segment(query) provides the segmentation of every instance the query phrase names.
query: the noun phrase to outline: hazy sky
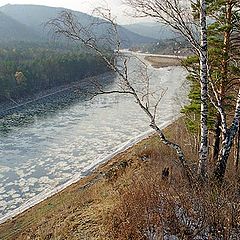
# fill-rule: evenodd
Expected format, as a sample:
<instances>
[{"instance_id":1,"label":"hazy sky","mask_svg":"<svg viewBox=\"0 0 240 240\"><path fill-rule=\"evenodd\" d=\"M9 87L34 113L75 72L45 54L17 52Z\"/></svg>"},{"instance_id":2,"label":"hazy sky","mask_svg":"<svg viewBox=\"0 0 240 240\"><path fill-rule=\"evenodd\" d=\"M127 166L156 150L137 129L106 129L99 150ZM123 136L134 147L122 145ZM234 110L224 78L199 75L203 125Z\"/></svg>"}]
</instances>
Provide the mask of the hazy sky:
<instances>
[{"instance_id":1,"label":"hazy sky","mask_svg":"<svg viewBox=\"0 0 240 240\"><path fill-rule=\"evenodd\" d=\"M123 24L133 22L137 21L126 16L126 8L127 7L122 4L122 0L62 0L58 1L50 0L0 0L0 6L2 6L9 3L12 4L30 4L43 5L57 7L62 7L83 12L89 13L91 14L93 9L99 6L102 7L106 7L111 9L114 16L117 16L117 20Z\"/></svg>"}]
</instances>

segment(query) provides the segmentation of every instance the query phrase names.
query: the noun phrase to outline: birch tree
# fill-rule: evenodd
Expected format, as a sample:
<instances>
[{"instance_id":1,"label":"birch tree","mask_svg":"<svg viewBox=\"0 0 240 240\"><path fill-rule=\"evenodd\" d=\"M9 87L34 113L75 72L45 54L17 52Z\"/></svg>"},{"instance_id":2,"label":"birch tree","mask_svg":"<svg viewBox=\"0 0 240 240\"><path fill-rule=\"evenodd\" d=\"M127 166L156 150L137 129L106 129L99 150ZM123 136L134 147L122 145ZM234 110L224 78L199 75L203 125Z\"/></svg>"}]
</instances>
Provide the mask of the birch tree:
<instances>
[{"instance_id":1,"label":"birch tree","mask_svg":"<svg viewBox=\"0 0 240 240\"><path fill-rule=\"evenodd\" d=\"M137 57L123 55L121 52L121 42L117 25L111 15L110 11L106 9L97 10L100 15L101 13L101 19L104 19L109 28L108 29L109 36L105 35L104 38L99 38L105 40L100 45L96 37L93 38L91 32L91 26L87 27L82 26L71 12L65 11L60 14L57 18L53 19L48 22L56 34L60 36L64 36L72 40L93 51L105 61L111 70L117 74L119 78L117 81L117 88L113 90L109 91L104 90L98 82L94 82L94 90L90 93L93 97L100 94L110 94L114 93L131 95L140 108L147 116L150 122L149 126L156 132L163 144L167 145L175 151L178 157L178 161L177 164L181 167L184 174L191 184L193 177L192 173L181 147L167 138L157 123L158 108L165 91L165 90L160 87L159 89L152 89L150 82L147 65ZM137 75L131 80L131 73L128 68L128 63L132 58L136 58L138 62L135 72ZM108 50L114 47L114 53ZM97 23L93 23L95 28ZM104 22L100 21L102 25Z\"/></svg>"},{"instance_id":2,"label":"birch tree","mask_svg":"<svg viewBox=\"0 0 240 240\"><path fill-rule=\"evenodd\" d=\"M184 2L180 0L126 0L125 2L135 10L136 16L141 17L149 17L158 22L161 22L171 27L185 38L192 46L195 51L199 56L200 74L201 96L201 136L199 152L198 177L205 179L207 172L208 150L208 129L207 125L208 109L208 78L207 55L207 41L206 4L206 0L200 0L199 5L190 1ZM192 11L192 6L193 4L200 14L199 23L194 22Z\"/></svg>"},{"instance_id":3,"label":"birch tree","mask_svg":"<svg viewBox=\"0 0 240 240\"><path fill-rule=\"evenodd\" d=\"M135 0L127 0L127 3L135 9L138 16L145 17L150 17L158 21L169 25L189 41L199 57L199 75L201 91L200 95L201 97L201 124L200 122L201 136L199 158L198 175L203 179L206 175L207 171L208 149L208 128L207 124L208 114L208 96L216 109L219 115L221 130L223 134L220 154L217 161L214 176L218 181L222 181L225 174L228 159L239 124L239 93L235 94L234 101L235 101L234 116L231 121L230 127L227 126L226 110L224 108L224 102L222 99L224 95L229 97L225 90L227 79L230 79L228 69L232 62L234 57L229 52L231 44L233 45L232 37L235 33L235 45L236 43L236 36L240 36L236 32L237 27L239 30L239 1L235 0L215 1L206 1L202 0L196 1L191 1L191 9L185 1L175 0L149 0L151 1L143 0L139 1ZM211 67L209 70L208 57L208 45L206 16L209 7L212 11L209 15L217 21L221 21L222 28L224 29L223 36L223 50L217 66L221 65L221 80L213 81L212 77L215 72L211 73ZM239 75L229 82L234 81L234 91L239 92ZM199 20L199 25L195 24L194 19L190 17L195 15ZM193 34L199 31L199 36ZM200 38L200 43L197 42ZM191 16L191 10L193 11Z\"/></svg>"},{"instance_id":4,"label":"birch tree","mask_svg":"<svg viewBox=\"0 0 240 240\"><path fill-rule=\"evenodd\" d=\"M208 47L209 91L208 91L210 102L209 107L209 118L208 127L212 128L212 122L215 118L214 151L213 156L216 163L214 174L218 180L222 181L225 174L226 166L231 147L228 152L224 150L226 145L225 141L230 132L235 136L236 132L228 131L234 119L232 116L235 115L236 105L237 103L240 71L239 70L239 46L240 42L239 35L239 2L235 0L226 0L224 1L207 1L207 14L212 19L212 23L208 25ZM190 74L189 78L193 84L192 83L191 98L191 104L184 109L185 112L191 116L191 112L194 114L199 111L198 106L199 103L198 98L198 82L200 78L198 71L199 67L196 61L199 57L193 56L195 57L190 57L185 61L185 65ZM231 139L231 145L234 143Z\"/></svg>"},{"instance_id":5,"label":"birch tree","mask_svg":"<svg viewBox=\"0 0 240 240\"><path fill-rule=\"evenodd\" d=\"M208 148L208 129L207 125L208 107L208 78L207 55L207 34L206 11L206 1L204 0L200 0L200 39L201 39L199 52L200 58L200 74L201 96L201 137L199 161L198 174L201 177L205 177L207 173Z\"/></svg>"}]
</instances>

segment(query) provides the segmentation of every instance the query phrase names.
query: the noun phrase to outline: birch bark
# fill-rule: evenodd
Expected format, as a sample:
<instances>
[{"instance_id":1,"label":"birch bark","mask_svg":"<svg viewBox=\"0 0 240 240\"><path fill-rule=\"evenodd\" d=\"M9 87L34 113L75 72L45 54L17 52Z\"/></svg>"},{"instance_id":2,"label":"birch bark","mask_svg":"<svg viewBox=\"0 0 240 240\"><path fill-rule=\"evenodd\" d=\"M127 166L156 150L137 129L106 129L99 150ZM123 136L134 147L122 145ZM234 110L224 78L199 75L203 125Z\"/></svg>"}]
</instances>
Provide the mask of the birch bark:
<instances>
[{"instance_id":1,"label":"birch bark","mask_svg":"<svg viewBox=\"0 0 240 240\"><path fill-rule=\"evenodd\" d=\"M199 154L198 176L201 178L205 178L206 176L207 171L208 149L208 129L207 125L208 107L208 75L207 56L208 58L207 51L208 48L207 35L206 10L206 1L204 0L200 0L200 9L201 7L200 16L200 24L201 28L200 30L201 40L199 52L200 58L200 75L201 97L201 140Z\"/></svg>"},{"instance_id":2,"label":"birch bark","mask_svg":"<svg viewBox=\"0 0 240 240\"><path fill-rule=\"evenodd\" d=\"M222 144L223 145L221 150L220 157L216 165L216 167L214 173L215 178L221 183L222 182L226 171L227 163L230 153L234 141L234 137L236 136L238 130L240 118L240 88L238 94L238 95L235 112L233 121L232 122L231 126L228 130L227 128L227 132Z\"/></svg>"}]
</instances>

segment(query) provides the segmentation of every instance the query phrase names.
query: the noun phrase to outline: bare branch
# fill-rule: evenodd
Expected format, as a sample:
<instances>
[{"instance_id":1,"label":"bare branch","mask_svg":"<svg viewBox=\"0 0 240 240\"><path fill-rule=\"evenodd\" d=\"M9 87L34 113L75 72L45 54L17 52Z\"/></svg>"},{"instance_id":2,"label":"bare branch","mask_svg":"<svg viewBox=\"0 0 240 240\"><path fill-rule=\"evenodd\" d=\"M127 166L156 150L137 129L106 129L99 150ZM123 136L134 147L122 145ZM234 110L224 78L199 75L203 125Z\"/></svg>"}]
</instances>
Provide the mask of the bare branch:
<instances>
[{"instance_id":1,"label":"bare branch","mask_svg":"<svg viewBox=\"0 0 240 240\"><path fill-rule=\"evenodd\" d=\"M157 110L161 100L166 91L162 89L158 90L152 90L150 86L150 78L148 72L148 68L145 62L135 56L135 59L139 61L134 72L130 73L128 67L129 60L134 57L122 55L120 48L121 44L117 26L111 16L110 12L106 11L102 16L108 25L109 24L114 34L110 37L115 39L114 42L114 53L110 59L107 56L105 52L98 43L98 39L88 30L91 28L85 28L80 24L79 24L74 16L71 12L64 12L55 19L48 22L53 28L54 32L57 34L63 35L75 41L80 43L87 48L91 50L103 59L110 69L114 71L119 77L117 85L118 89L108 91L103 89L101 85L95 83L95 90L92 94L91 97L101 94L110 94L114 93L123 94L130 94L135 100L138 105L150 119L150 127L156 131L162 142L175 150L177 154L184 172L191 181L192 177L183 152L180 146L166 139L166 138L161 129L157 126L156 121ZM131 79L131 75L134 75L134 79ZM154 99L155 103L151 104ZM158 94L158 98L154 96Z\"/></svg>"},{"instance_id":2,"label":"bare branch","mask_svg":"<svg viewBox=\"0 0 240 240\"><path fill-rule=\"evenodd\" d=\"M189 0L188 2L177 0L125 0L125 3L134 9L135 9L135 16L140 17L150 17L158 22L160 22L170 26L188 40L188 41L198 53L201 49L199 42L199 37L197 29L197 25L192 16L191 6Z\"/></svg>"}]
</instances>

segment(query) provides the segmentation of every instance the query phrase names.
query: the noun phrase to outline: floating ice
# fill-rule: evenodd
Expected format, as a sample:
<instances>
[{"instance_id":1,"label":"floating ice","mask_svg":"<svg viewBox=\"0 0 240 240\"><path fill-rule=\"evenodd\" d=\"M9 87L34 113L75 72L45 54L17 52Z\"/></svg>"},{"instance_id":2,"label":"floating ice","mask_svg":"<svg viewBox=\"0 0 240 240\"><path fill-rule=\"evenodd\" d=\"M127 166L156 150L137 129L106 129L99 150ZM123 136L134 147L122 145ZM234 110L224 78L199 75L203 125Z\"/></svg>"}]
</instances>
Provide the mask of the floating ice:
<instances>
[{"instance_id":1,"label":"floating ice","mask_svg":"<svg viewBox=\"0 0 240 240\"><path fill-rule=\"evenodd\" d=\"M6 136L1 137L0 154L0 176L4 181L4 185L0 185L0 200L3 204L0 209L2 215L6 216L1 219L0 222L24 210L81 178L85 174L101 162L108 160L112 156L111 152L115 151L114 154L125 149L146 135L146 133L149 129L149 124L148 120L130 97L121 95L102 95L89 102L79 102L65 109L59 110L56 114L51 113L43 118L36 118L36 122L28 126L28 128L17 128ZM185 100L186 90L181 89L186 73L181 67L175 67L152 70L152 77L156 84L161 83L163 87L169 89L162 100L160 107L161 114L159 120L161 126L168 124L175 118L179 116L179 111L182 105L176 104L176 94L181 94L181 101ZM136 140L135 137L139 135L141 136ZM109 106L106 108L100 108L103 106ZM120 144L120 148L115 147Z\"/></svg>"}]
</instances>

